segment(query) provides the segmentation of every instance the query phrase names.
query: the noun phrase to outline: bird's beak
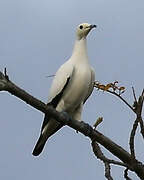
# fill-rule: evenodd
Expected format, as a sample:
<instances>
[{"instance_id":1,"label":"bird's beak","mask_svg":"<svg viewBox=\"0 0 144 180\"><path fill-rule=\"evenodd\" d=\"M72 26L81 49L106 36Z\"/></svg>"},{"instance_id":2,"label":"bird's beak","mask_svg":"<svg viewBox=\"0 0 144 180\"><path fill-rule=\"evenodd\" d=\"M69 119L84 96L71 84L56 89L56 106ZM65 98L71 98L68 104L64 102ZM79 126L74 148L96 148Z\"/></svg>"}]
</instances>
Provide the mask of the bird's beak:
<instances>
[{"instance_id":1,"label":"bird's beak","mask_svg":"<svg viewBox=\"0 0 144 180\"><path fill-rule=\"evenodd\" d=\"M90 29L96 28L98 26L96 25L90 25Z\"/></svg>"}]
</instances>

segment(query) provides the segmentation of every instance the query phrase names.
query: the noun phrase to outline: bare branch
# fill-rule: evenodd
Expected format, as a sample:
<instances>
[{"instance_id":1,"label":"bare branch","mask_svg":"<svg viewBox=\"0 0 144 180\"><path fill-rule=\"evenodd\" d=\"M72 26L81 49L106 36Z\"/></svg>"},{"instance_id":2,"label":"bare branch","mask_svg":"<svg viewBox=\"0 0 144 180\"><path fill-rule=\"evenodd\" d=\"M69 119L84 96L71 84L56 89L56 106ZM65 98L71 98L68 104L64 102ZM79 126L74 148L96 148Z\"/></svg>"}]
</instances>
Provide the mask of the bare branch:
<instances>
[{"instance_id":1,"label":"bare branch","mask_svg":"<svg viewBox=\"0 0 144 180\"><path fill-rule=\"evenodd\" d=\"M95 141L92 142L93 151L97 158L101 160L101 162L102 160L105 166L105 177L109 180L113 180L112 176L111 175L110 169L110 165L109 161L112 161L105 157L105 156L102 152L97 142ZM116 161L115 163L117 163ZM119 162L118 163L119 165Z\"/></svg>"},{"instance_id":2,"label":"bare branch","mask_svg":"<svg viewBox=\"0 0 144 180\"><path fill-rule=\"evenodd\" d=\"M139 119L140 116L141 118L143 104L144 100L144 88L140 97L139 97L136 109L136 113Z\"/></svg>"},{"instance_id":3,"label":"bare branch","mask_svg":"<svg viewBox=\"0 0 144 180\"><path fill-rule=\"evenodd\" d=\"M140 123L141 131L141 133L144 139L144 124L141 116L143 103L144 101L144 90L143 90L141 95L138 100L138 102L135 94L135 92L134 87L132 87L134 99L134 103L133 108L121 95L124 91L122 91L122 93L121 92L121 90L126 90L125 89L125 87L118 87L116 84L119 82L117 81L113 82L115 83L110 83L106 85L100 84L99 82L95 82L94 86L99 89L104 90L102 91L106 91L116 96L122 100L137 116L137 117L133 125L132 131L131 131L129 143L130 147L131 154L133 159L135 159L135 152L134 143L134 139L136 132L137 126L138 128L138 123ZM117 90L119 90L119 93L117 93ZM111 89L113 90L108 90Z\"/></svg>"},{"instance_id":4,"label":"bare branch","mask_svg":"<svg viewBox=\"0 0 144 180\"><path fill-rule=\"evenodd\" d=\"M92 145L93 151L96 157L101 160L101 161L106 162L110 164L112 164L122 166L127 168L129 166L124 163L117 161L106 158L102 151L101 150L97 142L96 141L92 141Z\"/></svg>"},{"instance_id":5,"label":"bare branch","mask_svg":"<svg viewBox=\"0 0 144 180\"><path fill-rule=\"evenodd\" d=\"M103 117L99 117L96 121L93 126L94 128L95 130L99 124L103 121Z\"/></svg>"},{"instance_id":6,"label":"bare branch","mask_svg":"<svg viewBox=\"0 0 144 180\"><path fill-rule=\"evenodd\" d=\"M67 113L61 112L62 113L57 112L54 108L51 107L46 105L46 104L35 98L17 86L9 80L7 80L5 76L0 71L0 91L6 91L14 95L30 105L40 111L46 114L47 113L48 113L58 121L80 132L84 135L88 137L93 141L94 140L101 144L103 146L114 155L118 158L124 163L129 165L129 169L136 172L137 176L139 177L143 180L144 180L144 165L140 162L136 160L134 160L128 152L121 147L105 136L96 130L93 129L89 124L72 119Z\"/></svg>"},{"instance_id":7,"label":"bare branch","mask_svg":"<svg viewBox=\"0 0 144 180\"><path fill-rule=\"evenodd\" d=\"M137 104L137 100L134 88L133 86L132 88L134 99L134 100Z\"/></svg>"},{"instance_id":8,"label":"bare branch","mask_svg":"<svg viewBox=\"0 0 144 180\"><path fill-rule=\"evenodd\" d=\"M138 119L137 117L133 125L133 127L131 131L129 143L130 147L131 154L134 159L135 159L135 154L134 143L134 139L138 125L139 120Z\"/></svg>"},{"instance_id":9,"label":"bare branch","mask_svg":"<svg viewBox=\"0 0 144 180\"><path fill-rule=\"evenodd\" d=\"M131 131L129 145L130 145L130 149L132 157L135 158L134 142L134 139L138 125L138 123L140 123L141 131L141 133L144 139L144 126L142 118L142 109L144 98L144 90L143 90L141 95L138 100L137 102L135 92L133 87L132 90L133 88L133 93L135 101L135 112L137 116L137 117L133 125L133 127Z\"/></svg>"},{"instance_id":10,"label":"bare branch","mask_svg":"<svg viewBox=\"0 0 144 180\"><path fill-rule=\"evenodd\" d=\"M110 168L111 170L110 164L108 162L104 162L105 166L105 177L109 180L113 180L113 179L111 175Z\"/></svg>"},{"instance_id":11,"label":"bare branch","mask_svg":"<svg viewBox=\"0 0 144 180\"><path fill-rule=\"evenodd\" d=\"M141 133L144 140L144 124L142 118L139 118L140 127L141 129Z\"/></svg>"},{"instance_id":12,"label":"bare branch","mask_svg":"<svg viewBox=\"0 0 144 180\"><path fill-rule=\"evenodd\" d=\"M141 130L142 137L144 138L144 124L142 118L142 109L144 101L144 88L141 95L139 98L137 105L137 117L139 121Z\"/></svg>"},{"instance_id":13,"label":"bare branch","mask_svg":"<svg viewBox=\"0 0 144 180\"><path fill-rule=\"evenodd\" d=\"M8 69L4 68L4 75L7 80L8 82L9 80L9 78L7 74L7 70Z\"/></svg>"},{"instance_id":14,"label":"bare branch","mask_svg":"<svg viewBox=\"0 0 144 180\"><path fill-rule=\"evenodd\" d=\"M116 82L107 84L106 86L104 85L98 84L100 83L95 82L94 87L95 87L104 91L108 91L107 92L112 94L116 96L122 100L135 114L135 111L133 107L121 96L122 92L121 94L119 90L119 93L116 93L116 89L120 90L120 88L125 88L123 87L118 88L115 84L118 83L117 80ZM111 89L112 87L113 91L109 90L110 87Z\"/></svg>"},{"instance_id":15,"label":"bare branch","mask_svg":"<svg viewBox=\"0 0 144 180\"><path fill-rule=\"evenodd\" d=\"M130 140L129 142L131 154L134 159L135 157L134 143L134 139L138 125L138 123L140 123L141 131L141 133L144 139L144 127L141 115L142 111L142 109L144 98L144 90L143 90L141 95L138 100L139 101L137 101L135 93L134 88L131 89L133 89L133 93L135 101L135 112L137 116L137 117L133 125L133 126L130 136Z\"/></svg>"},{"instance_id":16,"label":"bare branch","mask_svg":"<svg viewBox=\"0 0 144 180\"><path fill-rule=\"evenodd\" d=\"M135 110L134 109L123 97L116 93L109 90L106 92L108 92L116 96L122 100L135 114Z\"/></svg>"}]
</instances>

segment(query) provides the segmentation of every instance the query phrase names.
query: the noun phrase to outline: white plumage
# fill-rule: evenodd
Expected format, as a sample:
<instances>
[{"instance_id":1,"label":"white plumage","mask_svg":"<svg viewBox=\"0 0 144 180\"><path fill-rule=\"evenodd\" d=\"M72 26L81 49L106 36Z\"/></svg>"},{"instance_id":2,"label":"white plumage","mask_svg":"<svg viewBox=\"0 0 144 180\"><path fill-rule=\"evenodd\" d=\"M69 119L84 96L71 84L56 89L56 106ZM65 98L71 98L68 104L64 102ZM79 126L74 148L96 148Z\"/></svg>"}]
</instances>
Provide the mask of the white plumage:
<instances>
[{"instance_id":1,"label":"white plumage","mask_svg":"<svg viewBox=\"0 0 144 180\"><path fill-rule=\"evenodd\" d=\"M52 105L58 112L64 111L68 113L70 115L75 119L79 121L81 121L81 115L83 106L88 97L90 96L92 92L95 79L95 75L94 71L89 64L87 52L86 39L86 37L92 28L96 27L96 25L91 25L87 23L83 23L78 26L76 32L76 38L73 51L71 58L62 65L57 72L52 83L52 84L49 95L48 101L48 105ZM48 115L45 115L45 118L42 127L40 136L36 145L33 152L33 155L37 156L38 155L42 152L44 146L48 138L52 135L62 127L62 125L54 119Z\"/></svg>"}]
</instances>

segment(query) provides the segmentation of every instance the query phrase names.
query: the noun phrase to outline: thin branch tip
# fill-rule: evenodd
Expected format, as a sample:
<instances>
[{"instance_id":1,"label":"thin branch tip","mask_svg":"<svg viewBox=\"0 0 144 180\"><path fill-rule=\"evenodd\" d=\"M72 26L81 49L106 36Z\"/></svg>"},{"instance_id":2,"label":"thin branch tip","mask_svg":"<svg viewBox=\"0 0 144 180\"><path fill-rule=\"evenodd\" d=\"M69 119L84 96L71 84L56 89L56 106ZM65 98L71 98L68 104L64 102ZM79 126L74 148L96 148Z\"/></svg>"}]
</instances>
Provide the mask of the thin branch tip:
<instances>
[{"instance_id":1,"label":"thin branch tip","mask_svg":"<svg viewBox=\"0 0 144 180\"><path fill-rule=\"evenodd\" d=\"M134 87L132 85L132 89L134 100L137 104L137 100Z\"/></svg>"},{"instance_id":2,"label":"thin branch tip","mask_svg":"<svg viewBox=\"0 0 144 180\"><path fill-rule=\"evenodd\" d=\"M8 82L9 80L9 76L7 74L7 70L5 66L4 71L4 75L7 80Z\"/></svg>"}]
</instances>

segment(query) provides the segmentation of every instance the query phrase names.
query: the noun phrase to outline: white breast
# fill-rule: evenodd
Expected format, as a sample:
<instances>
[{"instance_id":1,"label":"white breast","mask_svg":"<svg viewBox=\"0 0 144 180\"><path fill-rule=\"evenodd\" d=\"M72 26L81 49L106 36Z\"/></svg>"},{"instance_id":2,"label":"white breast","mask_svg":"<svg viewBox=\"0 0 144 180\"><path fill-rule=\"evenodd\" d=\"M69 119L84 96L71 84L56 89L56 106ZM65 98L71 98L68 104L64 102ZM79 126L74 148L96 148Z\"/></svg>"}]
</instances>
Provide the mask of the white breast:
<instances>
[{"instance_id":1,"label":"white breast","mask_svg":"<svg viewBox=\"0 0 144 180\"><path fill-rule=\"evenodd\" d=\"M72 112L81 102L83 102L87 95L88 91L91 81L91 72L90 67L86 65L82 65L81 67L75 67L75 70L72 78L70 84L65 91L61 100L60 103L62 102L64 106L64 110L69 110L70 108Z\"/></svg>"}]
</instances>

